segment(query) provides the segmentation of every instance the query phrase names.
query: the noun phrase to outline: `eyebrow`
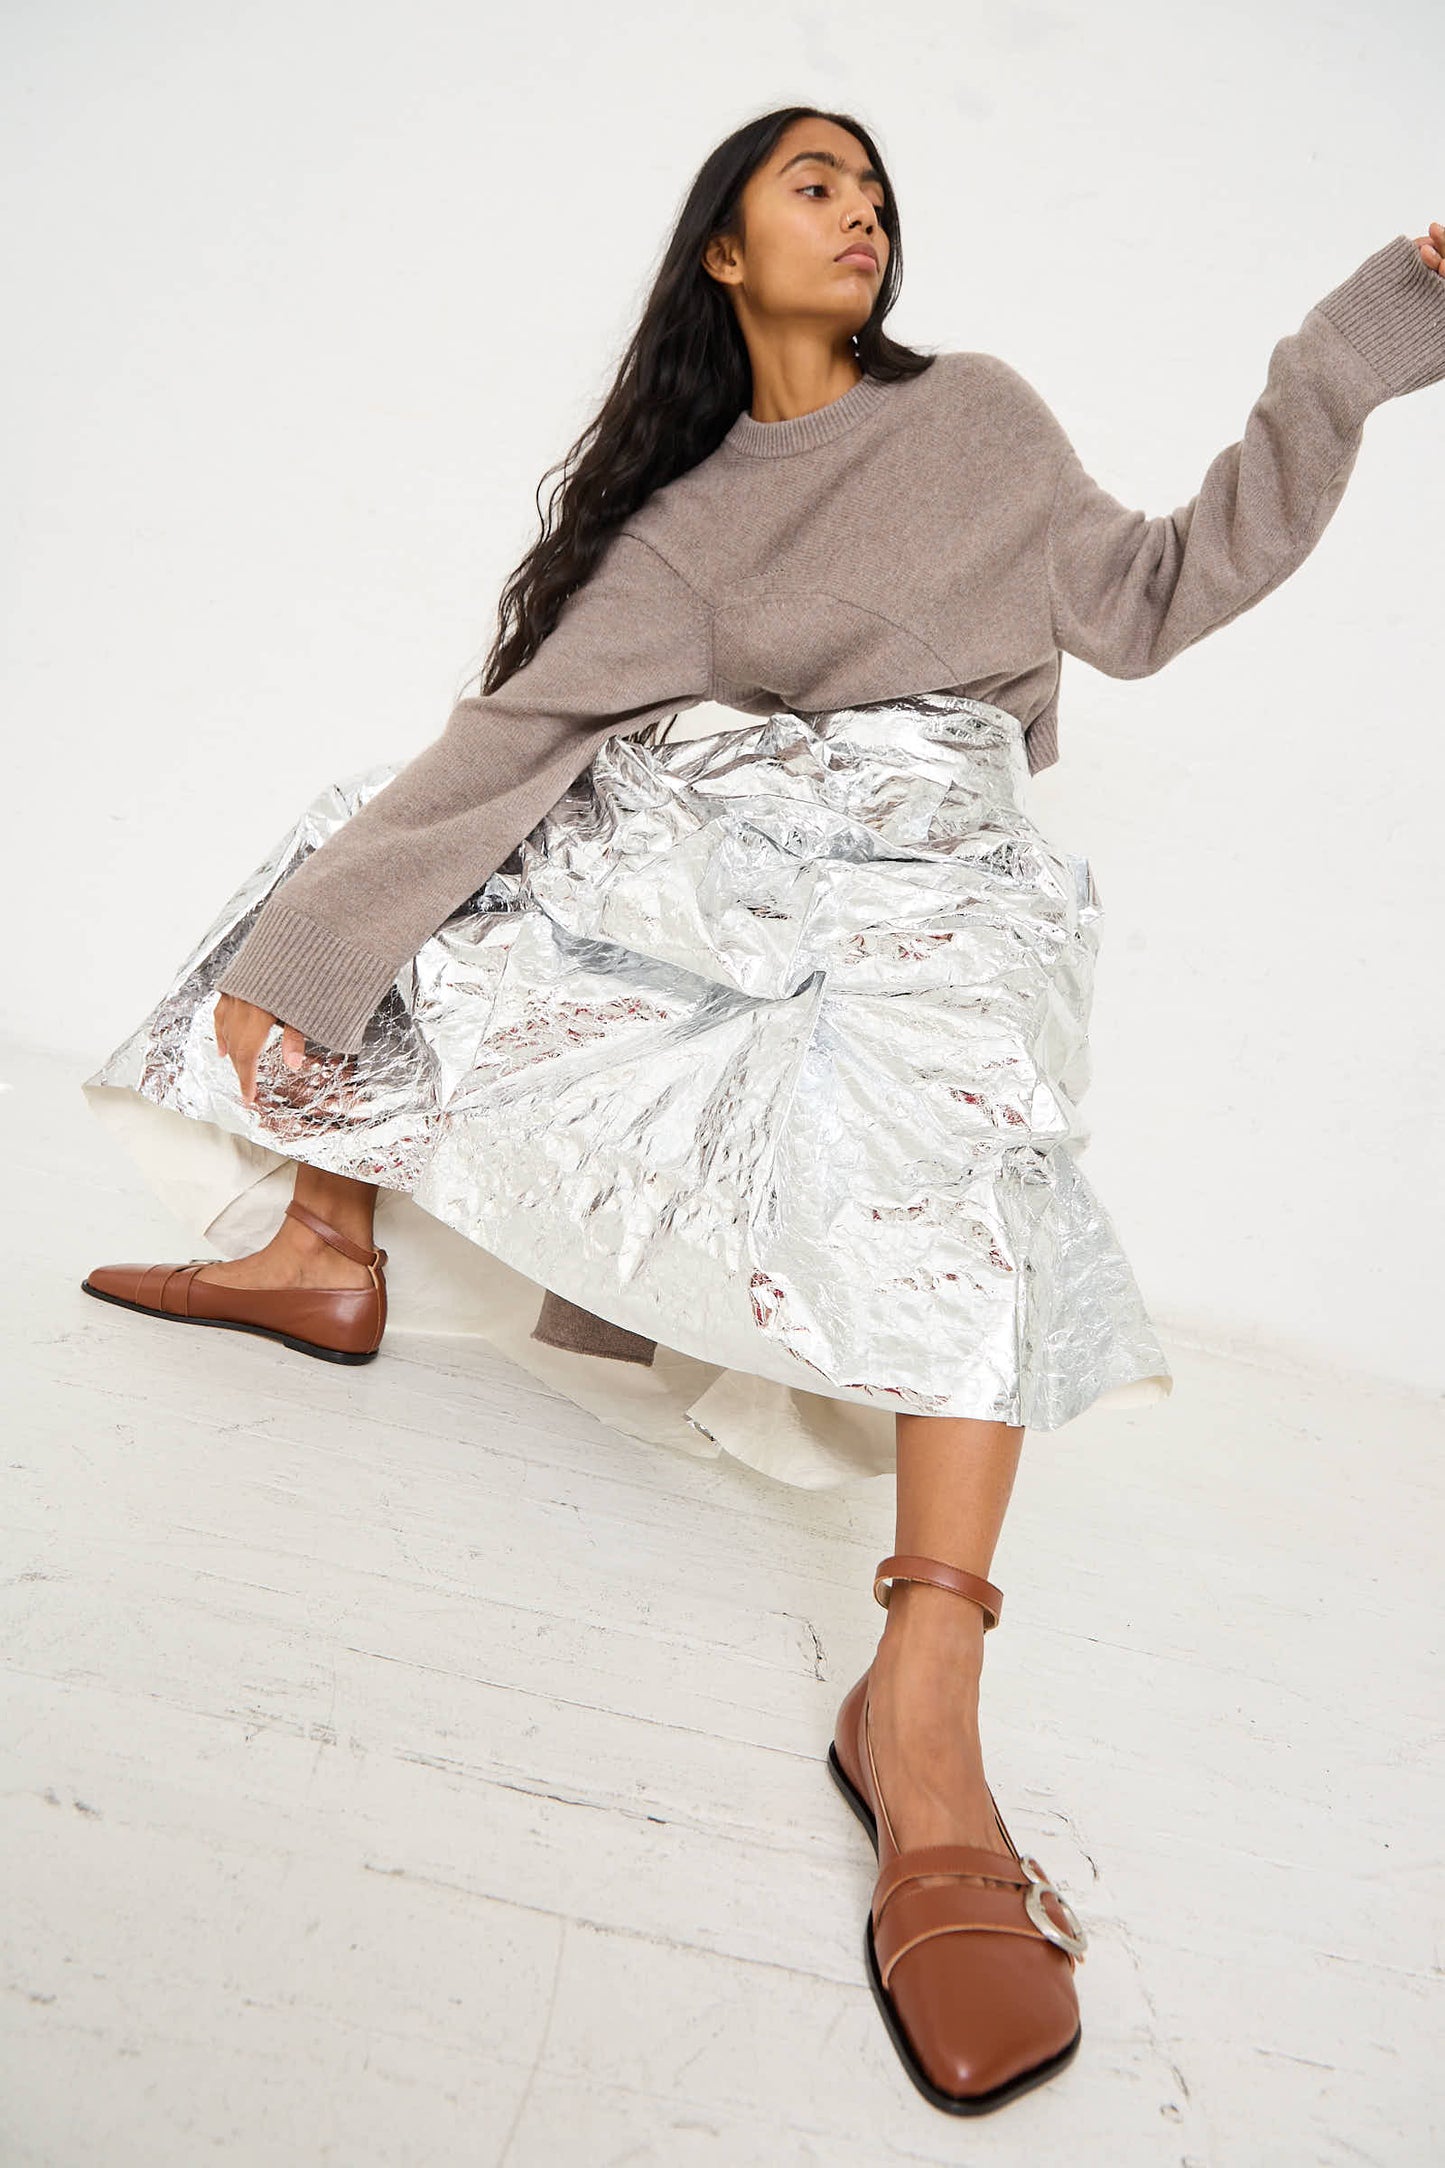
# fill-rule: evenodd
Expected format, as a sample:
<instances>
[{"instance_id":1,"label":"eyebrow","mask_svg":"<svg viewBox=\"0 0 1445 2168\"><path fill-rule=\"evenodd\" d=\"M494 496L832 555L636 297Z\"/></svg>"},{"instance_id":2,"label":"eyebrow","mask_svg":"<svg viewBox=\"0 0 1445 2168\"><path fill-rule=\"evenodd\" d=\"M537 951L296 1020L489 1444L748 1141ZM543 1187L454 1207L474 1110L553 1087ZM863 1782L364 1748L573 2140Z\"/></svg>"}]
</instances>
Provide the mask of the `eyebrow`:
<instances>
[{"instance_id":1,"label":"eyebrow","mask_svg":"<svg viewBox=\"0 0 1445 2168\"><path fill-rule=\"evenodd\" d=\"M779 178L798 163L809 162L821 163L838 171L847 172L851 170L844 159L834 152L826 150L818 150L810 152L800 152L788 159L779 170ZM858 170L857 177L861 183L874 182L883 185L883 176L874 166L868 165Z\"/></svg>"}]
</instances>

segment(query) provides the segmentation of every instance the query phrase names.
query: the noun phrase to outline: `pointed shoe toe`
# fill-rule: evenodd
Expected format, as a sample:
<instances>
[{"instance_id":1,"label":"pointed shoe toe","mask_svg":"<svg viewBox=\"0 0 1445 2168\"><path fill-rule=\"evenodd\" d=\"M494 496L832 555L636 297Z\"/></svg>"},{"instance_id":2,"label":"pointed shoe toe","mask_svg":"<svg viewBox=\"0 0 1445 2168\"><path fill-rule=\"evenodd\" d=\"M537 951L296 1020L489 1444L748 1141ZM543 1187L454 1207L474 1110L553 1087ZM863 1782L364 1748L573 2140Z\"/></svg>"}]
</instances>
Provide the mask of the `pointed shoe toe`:
<instances>
[{"instance_id":1,"label":"pointed shoe toe","mask_svg":"<svg viewBox=\"0 0 1445 2168\"><path fill-rule=\"evenodd\" d=\"M93 1267L81 1283L83 1290L111 1299L140 1306L140 1289L147 1272L155 1268L142 1264L123 1263Z\"/></svg>"}]
</instances>

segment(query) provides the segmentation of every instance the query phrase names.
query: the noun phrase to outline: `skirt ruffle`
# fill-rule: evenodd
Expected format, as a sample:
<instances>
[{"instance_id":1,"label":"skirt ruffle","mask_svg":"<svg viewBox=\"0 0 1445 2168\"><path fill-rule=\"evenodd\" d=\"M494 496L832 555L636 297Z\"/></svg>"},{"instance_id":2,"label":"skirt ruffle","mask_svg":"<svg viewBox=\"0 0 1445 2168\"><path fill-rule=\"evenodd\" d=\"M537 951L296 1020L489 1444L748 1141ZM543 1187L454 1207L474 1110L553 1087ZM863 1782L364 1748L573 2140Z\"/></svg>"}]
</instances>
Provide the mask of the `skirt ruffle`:
<instances>
[{"instance_id":1,"label":"skirt ruffle","mask_svg":"<svg viewBox=\"0 0 1445 2168\"><path fill-rule=\"evenodd\" d=\"M186 1226L236 1257L275 1231L298 1159L378 1184L377 1239L389 1250L390 1329L472 1332L627 1435L708 1456L723 1450L777 1480L812 1488L892 1470L896 1411L1060 1428L1096 1401L1161 1398L1173 1379L1113 1225L1078 1166L1100 904L1088 861L1053 848L1029 817L1022 723L990 703L942 692L677 737L660 725L613 739L513 855L439 928L389 990L355 1056L318 1051L293 1075L273 1038L260 1063L258 1108L246 1108L211 1030L217 983L271 891L397 771L381 766L322 791L221 912L153 1010L82 1088ZM532 1337L546 1292L620 1330L614 1355Z\"/></svg>"}]
</instances>

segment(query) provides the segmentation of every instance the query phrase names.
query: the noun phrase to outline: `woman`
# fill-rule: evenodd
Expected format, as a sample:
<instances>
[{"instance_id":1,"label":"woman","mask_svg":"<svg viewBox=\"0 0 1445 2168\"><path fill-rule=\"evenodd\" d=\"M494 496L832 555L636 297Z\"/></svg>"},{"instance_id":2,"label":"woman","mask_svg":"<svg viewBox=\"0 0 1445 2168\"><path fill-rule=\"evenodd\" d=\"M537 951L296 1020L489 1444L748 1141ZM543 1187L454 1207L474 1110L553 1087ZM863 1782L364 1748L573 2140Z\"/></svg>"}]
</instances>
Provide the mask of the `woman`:
<instances>
[{"instance_id":1,"label":"woman","mask_svg":"<svg viewBox=\"0 0 1445 2168\"><path fill-rule=\"evenodd\" d=\"M679 1393L695 1429L788 1480L832 1480L855 1445L855 1466L897 1466L896 1544L873 1593L888 1611L877 1655L840 1708L830 1765L879 1851L865 1935L871 1986L902 2059L924 2096L955 2113L980 2113L1043 2081L1079 2043L1073 1971L1084 1941L1040 1867L1021 1857L995 1811L976 1716L984 1637L1002 1598L988 1579L1025 1428L1051 1428L1100 1397L1169 1389L1168 1370L1105 1212L1074 1167L1097 902L1085 861L1051 850L1022 807L1022 784L1056 757L1056 699L1062 653L1120 677L1147 675L1277 587L1310 551L1339 501L1368 414L1381 401L1445 377L1445 229L1397 236L1281 338L1242 436L1212 462L1197 497L1157 518L1125 508L1086 474L1054 415L1010 365L985 353L918 353L882 329L902 278L899 223L884 165L869 134L848 116L787 108L729 136L700 169L615 385L575 460L554 524L504 592L482 692L457 704L439 740L379 786L376 775L318 802L254 882L231 901L165 1001L86 1087L191 1120L250 1156L226 1175L238 1198L263 1166L294 1180L294 1199L270 1241L225 1263L97 1268L82 1284L101 1297L168 1318L262 1331L314 1354L367 1359L384 1329L386 1252L372 1238L378 1187L446 1220L533 1298L545 1290L533 1345ZM763 1433L775 1419L836 1450L832 1475L768 1461ZM689 738L673 720L705 700L763 721Z\"/></svg>"}]
</instances>

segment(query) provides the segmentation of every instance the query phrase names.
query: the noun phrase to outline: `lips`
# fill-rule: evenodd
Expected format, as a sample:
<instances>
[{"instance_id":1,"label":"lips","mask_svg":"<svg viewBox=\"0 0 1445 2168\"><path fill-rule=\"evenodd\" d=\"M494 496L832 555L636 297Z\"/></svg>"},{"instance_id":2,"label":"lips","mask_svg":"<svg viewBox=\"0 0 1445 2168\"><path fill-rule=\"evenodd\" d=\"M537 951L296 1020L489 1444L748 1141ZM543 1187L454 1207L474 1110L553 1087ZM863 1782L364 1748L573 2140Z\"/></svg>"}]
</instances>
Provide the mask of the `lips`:
<instances>
[{"instance_id":1,"label":"lips","mask_svg":"<svg viewBox=\"0 0 1445 2168\"><path fill-rule=\"evenodd\" d=\"M834 261L845 262L855 261L861 263L865 262L876 272L879 267L878 257L875 250L868 244L851 244Z\"/></svg>"}]
</instances>

